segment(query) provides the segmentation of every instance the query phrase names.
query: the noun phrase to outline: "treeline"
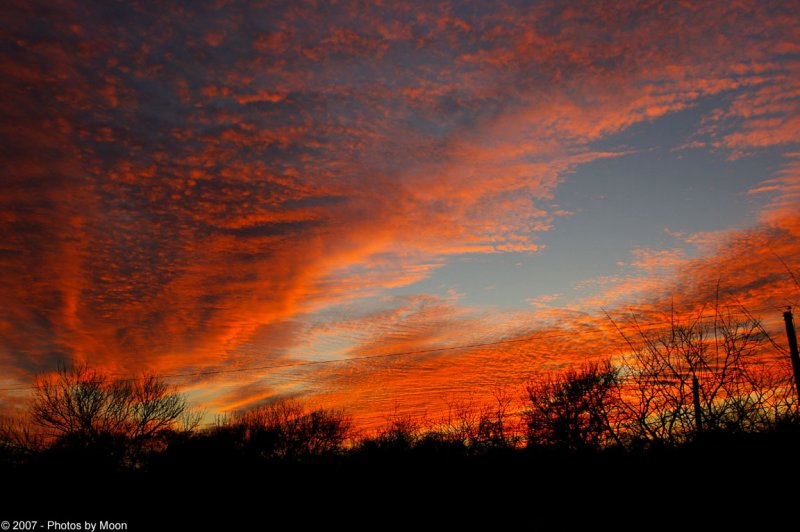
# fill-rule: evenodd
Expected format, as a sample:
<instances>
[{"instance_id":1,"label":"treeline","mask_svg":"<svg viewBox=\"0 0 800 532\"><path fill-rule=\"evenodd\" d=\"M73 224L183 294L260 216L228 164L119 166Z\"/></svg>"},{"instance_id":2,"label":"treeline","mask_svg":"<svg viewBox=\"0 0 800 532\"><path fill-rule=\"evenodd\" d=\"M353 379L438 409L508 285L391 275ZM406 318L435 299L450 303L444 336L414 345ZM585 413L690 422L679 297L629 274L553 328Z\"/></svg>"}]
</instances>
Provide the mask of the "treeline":
<instances>
[{"instance_id":1,"label":"treeline","mask_svg":"<svg viewBox=\"0 0 800 532\"><path fill-rule=\"evenodd\" d=\"M521 401L501 394L489 405L454 405L447 417L431 422L397 415L381 429L371 434L358 433L346 411L331 409L312 409L295 400L282 400L224 417L211 426L200 427L201 416L191 409L185 396L153 374L134 379L116 379L83 365L38 378L27 418L4 421L0 427L0 459L7 470L32 466L92 468L105 471L144 471L175 468L244 466L269 463L310 464L363 459L368 460L459 459L477 456L545 452L596 454L602 452L627 453L686 446L716 439L794 431L798 424L797 394L790 381L790 369L782 362L768 363L769 339L758 321L719 316L711 323L700 319L672 326L667 332L651 333L640 327L635 337L626 337L627 354L614 361L591 362L579 367L532 377Z\"/></svg>"}]
</instances>

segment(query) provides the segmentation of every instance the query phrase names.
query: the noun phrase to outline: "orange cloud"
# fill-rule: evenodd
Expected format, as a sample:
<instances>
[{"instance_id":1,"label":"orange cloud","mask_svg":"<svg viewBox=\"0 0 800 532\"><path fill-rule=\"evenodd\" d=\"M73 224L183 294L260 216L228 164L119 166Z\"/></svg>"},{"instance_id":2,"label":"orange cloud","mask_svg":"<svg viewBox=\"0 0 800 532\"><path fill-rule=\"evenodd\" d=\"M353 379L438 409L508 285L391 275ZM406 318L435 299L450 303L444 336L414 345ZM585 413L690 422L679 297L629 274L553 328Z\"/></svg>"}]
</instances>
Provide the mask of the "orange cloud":
<instances>
[{"instance_id":1,"label":"orange cloud","mask_svg":"<svg viewBox=\"0 0 800 532\"><path fill-rule=\"evenodd\" d=\"M565 176L584 163L629 154L630 147L598 148L597 143L636 124L697 106L703 99L726 94L693 141L730 151L731 156L768 146L783 147L797 142L798 63L783 57L795 52L796 22L787 6L760 3L719 6L691 2L645 10L633 2L571 6L549 1L530 7L478 3L470 13L456 2L431 9L401 2L371 6L296 2L287 7L177 4L154 12L137 4L85 7L66 0L39 6L11 0L0 70L4 175L0 184L0 265L0 361L10 384L30 382L31 375L67 360L88 360L121 374L147 367L173 374L295 360L313 346L341 340L335 352L347 357L484 339L459 332L491 318L453 302L382 300L380 310L348 320L324 314L357 301L370 301L429 277L454 254L536 252L540 236L569 211L551 203ZM574 331L556 329L550 342L429 356L406 371L399 361L376 363L367 369L285 370L196 380L190 388L199 400L220 409L235 408L282 393L324 389L331 401L375 401L374 412L384 411L392 400L423 405L423 390L481 389L504 378L518 379L527 368L562 364L584 356ZM758 254L705 267L674 251L640 251L633 264L647 271L666 266L685 269L689 285L716 268L728 278L742 276L730 290L747 303L764 293L780 300L779 285L743 275L766 269L779 276L765 248L792 257L796 222L787 214L794 203L796 164L789 162L783 172L751 192L775 196L761 229L749 235ZM646 275L613 283L595 302L621 301L662 287ZM301 324L327 320L332 332L309 331ZM541 309L523 319L556 319Z\"/></svg>"}]
</instances>

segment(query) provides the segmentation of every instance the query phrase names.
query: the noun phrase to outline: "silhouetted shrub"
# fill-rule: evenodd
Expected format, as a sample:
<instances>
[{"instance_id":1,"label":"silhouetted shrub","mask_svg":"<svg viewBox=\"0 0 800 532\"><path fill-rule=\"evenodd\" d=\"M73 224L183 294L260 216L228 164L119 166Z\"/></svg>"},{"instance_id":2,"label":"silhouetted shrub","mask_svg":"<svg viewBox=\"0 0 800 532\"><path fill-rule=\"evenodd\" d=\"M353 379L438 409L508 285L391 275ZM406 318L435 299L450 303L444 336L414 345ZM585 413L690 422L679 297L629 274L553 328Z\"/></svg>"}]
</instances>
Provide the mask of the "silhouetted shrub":
<instances>
[{"instance_id":1,"label":"silhouetted shrub","mask_svg":"<svg viewBox=\"0 0 800 532\"><path fill-rule=\"evenodd\" d=\"M200 417L191 415L185 397L154 375L146 375L137 379L112 379L106 375L82 365L71 368L61 368L56 374L41 377L36 381L31 412L32 421L41 431L43 437L49 440L49 452L64 455L72 454L74 459L97 461L122 465L133 465L142 454L163 447L166 435L178 429L191 430Z\"/></svg>"},{"instance_id":2,"label":"silhouetted shrub","mask_svg":"<svg viewBox=\"0 0 800 532\"><path fill-rule=\"evenodd\" d=\"M608 361L601 364L591 363L577 370L567 370L558 374L550 374L528 385L527 390L530 401L530 409L526 412L528 445L552 445L575 450L601 447L613 442L618 442L619 438L612 423L619 397L619 373Z\"/></svg>"},{"instance_id":3,"label":"silhouetted shrub","mask_svg":"<svg viewBox=\"0 0 800 532\"><path fill-rule=\"evenodd\" d=\"M300 459L337 453L342 451L344 443L350 436L352 424L350 418L341 411L328 409L307 410L301 403L291 400L283 400L237 414L223 425L225 430L239 438L247 453L255 454L263 458L277 458Z\"/></svg>"}]
</instances>

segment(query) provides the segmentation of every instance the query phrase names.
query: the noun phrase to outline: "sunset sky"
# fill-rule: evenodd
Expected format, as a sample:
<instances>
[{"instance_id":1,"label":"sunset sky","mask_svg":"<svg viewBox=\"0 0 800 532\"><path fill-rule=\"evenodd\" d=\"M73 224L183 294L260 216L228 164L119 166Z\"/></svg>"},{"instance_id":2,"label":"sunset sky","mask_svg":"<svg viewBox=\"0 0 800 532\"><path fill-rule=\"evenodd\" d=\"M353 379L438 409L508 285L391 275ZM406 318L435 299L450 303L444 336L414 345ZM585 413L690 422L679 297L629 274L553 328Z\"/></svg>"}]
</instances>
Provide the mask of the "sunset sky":
<instances>
[{"instance_id":1,"label":"sunset sky","mask_svg":"<svg viewBox=\"0 0 800 532\"><path fill-rule=\"evenodd\" d=\"M702 314L718 298L735 315L745 307L779 335L782 307L800 302L800 190L800 3L791 1L566 2L562 1L349 2L107 2L6 0L0 8L0 159L0 412L23 405L35 374L54 370L60 363L87 362L117 375L160 372L211 414L248 408L281 396L300 396L318 404L346 407L367 424L398 410L435 415L454 397L484 397L499 385L517 385L533 372L615 355L625 346L604 313L663 326L665 313ZM496 342L506 343L462 349L430 350Z\"/></svg>"}]
</instances>

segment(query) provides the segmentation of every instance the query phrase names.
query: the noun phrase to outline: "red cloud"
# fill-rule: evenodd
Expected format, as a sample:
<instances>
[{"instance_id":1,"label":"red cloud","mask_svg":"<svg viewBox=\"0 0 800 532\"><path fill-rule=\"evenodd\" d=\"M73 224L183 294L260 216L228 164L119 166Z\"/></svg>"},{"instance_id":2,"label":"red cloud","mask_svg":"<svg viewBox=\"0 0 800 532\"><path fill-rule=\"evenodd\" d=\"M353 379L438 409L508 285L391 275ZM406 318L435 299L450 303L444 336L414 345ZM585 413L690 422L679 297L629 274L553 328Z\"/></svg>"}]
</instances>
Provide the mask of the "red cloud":
<instances>
[{"instance_id":1,"label":"red cloud","mask_svg":"<svg viewBox=\"0 0 800 532\"><path fill-rule=\"evenodd\" d=\"M797 63L785 59L798 35L790 7L767 3L722 6L688 2L646 10L633 3L570 6L548 1L529 8L484 4L467 13L458 2L431 10L411 4L363 7L345 3L318 9L311 3L258 7L175 5L156 13L135 4L87 7L64 1L41 6L10 2L0 69L4 176L0 182L1 228L0 363L16 383L63 360L89 360L121 373L148 367L172 373L286 360L305 342L297 322L317 319L327 310L422 280L454 254L530 252L565 211L550 202L564 176L579 165L602 158L623 156L629 149L599 149L593 144L638 123L695 106L705 97L730 95L706 121L705 140L736 155L766 146L785 146L797 142ZM331 401L369 397L383 387L409 403L423 400L408 387L450 390L450 381L467 390L521 374L531 365L560 364L583 356L570 330L552 341L515 350L481 349L454 357L440 353L424 359L425 378L402 375L390 364L355 371L352 384L336 371L303 372L305 383L327 383ZM408 310L396 321L376 312L398 330L378 333L374 317L362 316L346 327L332 319L334 329L367 329L342 356L421 348L465 339L452 331L475 324L470 313L450 303ZM765 234L794 235L797 225L786 213L795 200L794 166L755 191L775 194L763 232L746 237L787 257L795 251L791 244L764 243ZM259 388L260 376L236 376L243 389L224 393L205 382L193 392L222 410L274 395ZM771 255L761 251L747 259L716 258L727 278L763 270ZM600 297L610 301L655 288L652 280L626 280ZM765 292L779 299L778 285L752 280L731 289L746 302ZM684 263L674 255L639 258L641 265ZM703 265L688 261L686 279L707 278ZM279 323L289 332L271 340Z\"/></svg>"}]
</instances>

